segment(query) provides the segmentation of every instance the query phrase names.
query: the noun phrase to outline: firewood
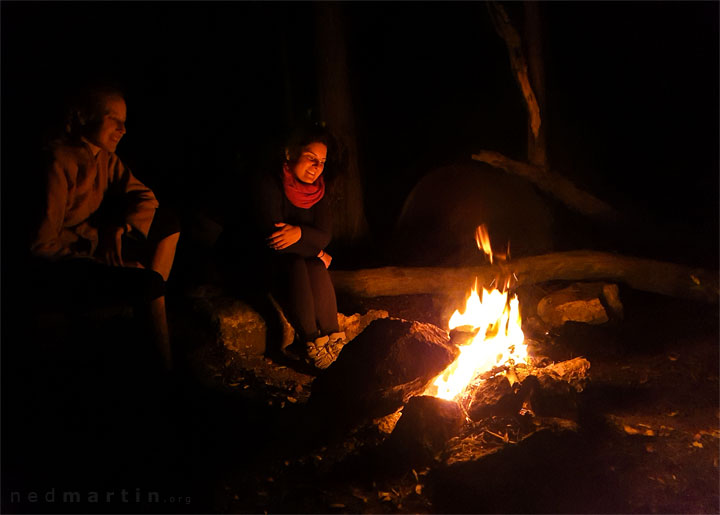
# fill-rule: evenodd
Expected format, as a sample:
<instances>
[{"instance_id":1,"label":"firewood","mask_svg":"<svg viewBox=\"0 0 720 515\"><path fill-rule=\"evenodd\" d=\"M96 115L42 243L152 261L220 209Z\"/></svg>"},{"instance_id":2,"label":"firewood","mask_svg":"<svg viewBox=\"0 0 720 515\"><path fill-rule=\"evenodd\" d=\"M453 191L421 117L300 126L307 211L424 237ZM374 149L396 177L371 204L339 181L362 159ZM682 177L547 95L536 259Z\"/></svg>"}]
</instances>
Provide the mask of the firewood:
<instances>
[{"instance_id":1,"label":"firewood","mask_svg":"<svg viewBox=\"0 0 720 515\"><path fill-rule=\"evenodd\" d=\"M489 288L491 283L513 278L512 287L558 280L575 281L591 281L604 280L624 283L633 289L681 298L718 303L718 272L671 263L594 251L571 251L521 258L510 262L470 267L386 267L348 271L332 270L331 275L336 290L340 293L364 297L372 297L423 294L456 295L469 291L477 277L478 285Z\"/></svg>"}]
</instances>

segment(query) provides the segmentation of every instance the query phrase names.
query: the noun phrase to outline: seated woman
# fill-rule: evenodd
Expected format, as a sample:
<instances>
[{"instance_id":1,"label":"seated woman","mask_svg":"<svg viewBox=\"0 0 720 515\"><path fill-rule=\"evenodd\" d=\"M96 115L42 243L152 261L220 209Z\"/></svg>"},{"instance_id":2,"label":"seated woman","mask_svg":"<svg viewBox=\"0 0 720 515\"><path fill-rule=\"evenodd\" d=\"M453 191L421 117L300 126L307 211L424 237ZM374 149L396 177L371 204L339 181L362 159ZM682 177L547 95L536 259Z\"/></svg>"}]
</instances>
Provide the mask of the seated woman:
<instances>
[{"instance_id":1,"label":"seated woman","mask_svg":"<svg viewBox=\"0 0 720 515\"><path fill-rule=\"evenodd\" d=\"M305 346L307 357L316 367L324 369L333 362L344 344L345 334L339 331L335 291L328 271L332 258L325 250L331 239L332 215L326 193L326 183L323 175L331 137L325 128L317 126L296 130L285 146L285 158L282 165L261 177L254 191L253 199L255 219L262 241L257 241L268 278L270 291L281 306L296 333L296 340Z\"/></svg>"},{"instance_id":2,"label":"seated woman","mask_svg":"<svg viewBox=\"0 0 720 515\"><path fill-rule=\"evenodd\" d=\"M113 87L96 86L83 93L71 109L65 135L50 145L45 176L44 206L31 246L37 269L36 279L45 290L50 289L62 299L80 302L95 302L106 299L132 301L149 309L150 320L164 365L169 369L172 364L163 290L171 270L179 237L179 226L175 218L158 209L159 204L153 192L136 178L115 154L116 147L126 132L127 109L122 93Z\"/></svg>"}]
</instances>

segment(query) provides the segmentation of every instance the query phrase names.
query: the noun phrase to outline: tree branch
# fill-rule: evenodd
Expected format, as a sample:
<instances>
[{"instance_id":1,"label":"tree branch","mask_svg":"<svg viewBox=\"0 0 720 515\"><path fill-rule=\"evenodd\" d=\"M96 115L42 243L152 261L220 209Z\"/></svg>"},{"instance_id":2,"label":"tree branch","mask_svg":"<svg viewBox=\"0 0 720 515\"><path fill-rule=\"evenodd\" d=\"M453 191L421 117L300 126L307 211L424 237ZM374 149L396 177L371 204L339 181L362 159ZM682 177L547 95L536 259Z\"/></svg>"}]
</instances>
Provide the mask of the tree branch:
<instances>
[{"instance_id":1,"label":"tree branch","mask_svg":"<svg viewBox=\"0 0 720 515\"><path fill-rule=\"evenodd\" d=\"M551 194L575 211L593 218L609 221L615 221L619 220L619 214L614 208L592 195L578 188L570 181L559 174L548 169L544 169L527 163L513 160L495 151L483 150L471 156L473 160L487 163L495 167L503 169L508 172L524 177L534 183L542 190Z\"/></svg>"}]
</instances>

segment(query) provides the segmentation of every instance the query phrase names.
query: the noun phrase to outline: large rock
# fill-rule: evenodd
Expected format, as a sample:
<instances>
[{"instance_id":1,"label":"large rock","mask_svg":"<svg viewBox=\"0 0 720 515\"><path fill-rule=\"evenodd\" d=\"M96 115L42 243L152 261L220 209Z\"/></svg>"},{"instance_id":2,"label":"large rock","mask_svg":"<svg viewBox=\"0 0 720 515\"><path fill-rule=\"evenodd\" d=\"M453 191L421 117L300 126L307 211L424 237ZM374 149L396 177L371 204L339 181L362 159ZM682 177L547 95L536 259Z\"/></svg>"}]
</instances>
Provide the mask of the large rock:
<instances>
[{"instance_id":1,"label":"large rock","mask_svg":"<svg viewBox=\"0 0 720 515\"><path fill-rule=\"evenodd\" d=\"M484 258L474 239L476 227L484 223L488 229L493 249L497 253L504 252L509 242L512 257L517 257L547 253L553 250L552 213L542 197L528 181L486 164L473 162L444 167L430 172L418 182L407 198L398 221L392 244L393 253L398 261L407 264L429 266L456 266L482 263Z\"/></svg>"},{"instance_id":2,"label":"large rock","mask_svg":"<svg viewBox=\"0 0 720 515\"><path fill-rule=\"evenodd\" d=\"M326 413L330 417L359 421L381 417L395 411L413 396L422 394L429 383L451 363L460 352L451 342L447 332L431 324L387 318L373 321L359 336L345 346L338 359L317 377L313 384L310 404Z\"/></svg>"},{"instance_id":3,"label":"large rock","mask_svg":"<svg viewBox=\"0 0 720 515\"><path fill-rule=\"evenodd\" d=\"M209 331L215 334L216 340L229 350L238 354L240 358L246 359L255 356L261 356L266 352L267 328L265 321L258 312L245 302L237 299L212 294L215 292L200 292L194 300L194 310L208 326Z\"/></svg>"},{"instance_id":4,"label":"large rock","mask_svg":"<svg viewBox=\"0 0 720 515\"><path fill-rule=\"evenodd\" d=\"M549 327L558 327L569 321L596 325L603 324L613 319L621 319L623 314L623 307L619 299L619 289L616 284L594 283L575 283L568 287L551 293L541 299L537 306L537 314Z\"/></svg>"},{"instance_id":5,"label":"large rock","mask_svg":"<svg viewBox=\"0 0 720 515\"><path fill-rule=\"evenodd\" d=\"M403 409L402 414L386 444L390 452L402 459L415 465L431 463L435 458L445 447L448 441L460 433L465 421L465 417L459 404L454 401L450 401L430 396L421 395L411 398Z\"/></svg>"},{"instance_id":6,"label":"large rock","mask_svg":"<svg viewBox=\"0 0 720 515\"><path fill-rule=\"evenodd\" d=\"M270 296L257 299L252 306L246 301L227 296L218 288L207 284L195 289L191 295L194 309L202 323L208 328L208 332L214 335L214 339L227 349L237 354L241 361L266 355L269 349L275 350L284 349L295 340L295 332L277 302ZM345 315L338 312L338 322L340 330L345 332L347 341L352 340L366 328L373 320L388 317L388 312L383 310L370 310L362 314Z\"/></svg>"}]
</instances>

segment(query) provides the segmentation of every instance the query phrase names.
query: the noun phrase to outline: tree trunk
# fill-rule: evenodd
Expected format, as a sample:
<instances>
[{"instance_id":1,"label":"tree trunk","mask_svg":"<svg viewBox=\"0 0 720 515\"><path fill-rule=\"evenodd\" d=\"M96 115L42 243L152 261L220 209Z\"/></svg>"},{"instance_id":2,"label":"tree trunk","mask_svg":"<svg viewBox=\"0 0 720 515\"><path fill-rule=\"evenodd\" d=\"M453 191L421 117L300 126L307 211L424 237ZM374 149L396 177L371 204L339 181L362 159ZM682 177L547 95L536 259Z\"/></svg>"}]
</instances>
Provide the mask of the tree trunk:
<instances>
[{"instance_id":1,"label":"tree trunk","mask_svg":"<svg viewBox=\"0 0 720 515\"><path fill-rule=\"evenodd\" d=\"M330 2L317 2L315 8L317 43L319 98L320 115L334 134L338 136L342 163L346 163L346 167L335 180L330 197L330 201L334 216L333 232L335 240L343 244L353 244L362 239L367 233L367 223L364 211L362 182L358 164L358 155L355 131L355 123L351 99L346 59L346 50L341 5Z\"/></svg>"},{"instance_id":2,"label":"tree trunk","mask_svg":"<svg viewBox=\"0 0 720 515\"><path fill-rule=\"evenodd\" d=\"M437 267L388 267L351 271L331 271L332 280L338 292L364 297L392 296L414 294L456 294L468 291L477 278L479 286L489 287L492 282L503 282L512 277L514 286L541 283L554 280L581 281L586 280L604 280L622 282L635 289L670 296L718 303L718 272L670 263L593 251L573 251L523 258L503 264L453 268Z\"/></svg>"},{"instance_id":3,"label":"tree trunk","mask_svg":"<svg viewBox=\"0 0 720 515\"><path fill-rule=\"evenodd\" d=\"M490 1L487 5L494 26L498 34L506 43L508 50L512 69L522 92L528 112L528 119L531 135L537 140L542 121L538 102L528 75L528 68L522 46L522 41L517 31L513 26L505 10L498 2Z\"/></svg>"},{"instance_id":4,"label":"tree trunk","mask_svg":"<svg viewBox=\"0 0 720 515\"><path fill-rule=\"evenodd\" d=\"M546 113L545 83L542 40L543 42L539 2L524 0L525 21L524 28L529 79L537 101L539 113ZM543 169L548 167L546 141L546 123L541 123L537 136L533 133L532 128L528 122L528 162Z\"/></svg>"}]
</instances>

